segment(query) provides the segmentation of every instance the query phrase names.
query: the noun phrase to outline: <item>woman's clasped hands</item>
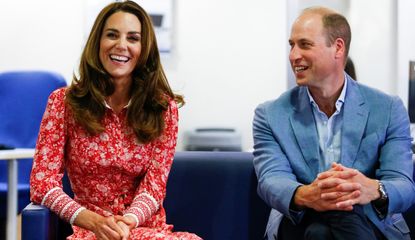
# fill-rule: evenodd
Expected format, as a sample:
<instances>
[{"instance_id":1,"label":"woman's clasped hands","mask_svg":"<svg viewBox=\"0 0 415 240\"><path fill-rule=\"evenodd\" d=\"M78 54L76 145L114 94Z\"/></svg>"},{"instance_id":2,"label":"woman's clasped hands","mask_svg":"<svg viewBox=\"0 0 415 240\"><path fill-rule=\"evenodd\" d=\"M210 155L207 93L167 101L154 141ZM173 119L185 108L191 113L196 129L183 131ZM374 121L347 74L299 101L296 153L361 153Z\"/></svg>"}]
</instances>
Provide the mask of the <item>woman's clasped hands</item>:
<instances>
[{"instance_id":1,"label":"woman's clasped hands","mask_svg":"<svg viewBox=\"0 0 415 240\"><path fill-rule=\"evenodd\" d=\"M93 231L97 239L98 240L128 240L130 235L130 231L134 228L136 224L135 219L129 216L124 216L116 215L114 216L102 217L97 220L94 225Z\"/></svg>"}]
</instances>

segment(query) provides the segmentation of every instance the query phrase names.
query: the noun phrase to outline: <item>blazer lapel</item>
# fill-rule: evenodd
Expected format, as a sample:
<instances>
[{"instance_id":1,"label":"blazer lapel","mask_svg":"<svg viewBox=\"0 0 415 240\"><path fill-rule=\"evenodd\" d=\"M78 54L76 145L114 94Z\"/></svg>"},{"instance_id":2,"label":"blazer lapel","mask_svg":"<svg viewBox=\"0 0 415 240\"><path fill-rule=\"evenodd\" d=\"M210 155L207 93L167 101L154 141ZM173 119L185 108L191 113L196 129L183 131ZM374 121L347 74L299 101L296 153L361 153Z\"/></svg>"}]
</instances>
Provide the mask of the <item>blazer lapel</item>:
<instances>
[{"instance_id":1,"label":"blazer lapel","mask_svg":"<svg viewBox=\"0 0 415 240\"><path fill-rule=\"evenodd\" d=\"M291 125L296 139L303 156L307 164L311 171L313 177L317 175L319 170L319 161L320 157L319 142L318 135L313 114L307 92L305 87L300 87L298 91L298 95L293 95L294 99L291 100L294 102L295 109L294 113L290 118Z\"/></svg>"},{"instance_id":2,"label":"blazer lapel","mask_svg":"<svg viewBox=\"0 0 415 240\"><path fill-rule=\"evenodd\" d=\"M343 106L343 122L341 142L341 158L340 162L347 167L352 167L357 155L362 138L367 122L369 111L367 105L365 105L364 97L361 94L357 83L347 77L348 84L346 94L345 102Z\"/></svg>"}]
</instances>

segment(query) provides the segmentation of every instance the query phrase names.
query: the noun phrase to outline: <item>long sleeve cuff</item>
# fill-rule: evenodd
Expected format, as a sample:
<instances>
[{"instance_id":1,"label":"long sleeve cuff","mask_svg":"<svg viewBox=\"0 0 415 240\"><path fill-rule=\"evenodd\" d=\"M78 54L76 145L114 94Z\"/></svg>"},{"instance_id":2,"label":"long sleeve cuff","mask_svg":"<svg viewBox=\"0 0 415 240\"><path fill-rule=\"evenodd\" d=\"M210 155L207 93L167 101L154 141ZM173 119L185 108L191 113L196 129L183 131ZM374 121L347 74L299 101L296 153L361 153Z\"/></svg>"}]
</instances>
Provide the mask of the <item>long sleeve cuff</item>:
<instances>
[{"instance_id":1,"label":"long sleeve cuff","mask_svg":"<svg viewBox=\"0 0 415 240\"><path fill-rule=\"evenodd\" d=\"M290 217L289 217L294 224L299 224L303 218L304 214L305 214L305 210L298 211L290 209L289 211L290 215Z\"/></svg>"},{"instance_id":2,"label":"long sleeve cuff","mask_svg":"<svg viewBox=\"0 0 415 240\"><path fill-rule=\"evenodd\" d=\"M289 211L289 219L295 224L296 224L300 223L305 213L305 209L300 209L295 205L294 200L294 199L296 192L301 185L298 185L293 194L290 202Z\"/></svg>"},{"instance_id":3,"label":"long sleeve cuff","mask_svg":"<svg viewBox=\"0 0 415 240\"><path fill-rule=\"evenodd\" d=\"M375 200L376 201L372 201L371 204L377 215L380 219L384 219L387 216L389 203L388 201L382 202L378 202Z\"/></svg>"},{"instance_id":4,"label":"long sleeve cuff","mask_svg":"<svg viewBox=\"0 0 415 240\"><path fill-rule=\"evenodd\" d=\"M55 187L47 192L42 200L41 204L47 207L61 218L72 225L77 215L86 208L83 207L71 198L59 187Z\"/></svg>"},{"instance_id":5,"label":"long sleeve cuff","mask_svg":"<svg viewBox=\"0 0 415 240\"><path fill-rule=\"evenodd\" d=\"M148 219L159 209L159 205L155 199L149 194L145 192L141 193L134 198L133 202L128 210L126 211L124 215L132 215L136 220L136 227L141 225L142 224Z\"/></svg>"}]
</instances>

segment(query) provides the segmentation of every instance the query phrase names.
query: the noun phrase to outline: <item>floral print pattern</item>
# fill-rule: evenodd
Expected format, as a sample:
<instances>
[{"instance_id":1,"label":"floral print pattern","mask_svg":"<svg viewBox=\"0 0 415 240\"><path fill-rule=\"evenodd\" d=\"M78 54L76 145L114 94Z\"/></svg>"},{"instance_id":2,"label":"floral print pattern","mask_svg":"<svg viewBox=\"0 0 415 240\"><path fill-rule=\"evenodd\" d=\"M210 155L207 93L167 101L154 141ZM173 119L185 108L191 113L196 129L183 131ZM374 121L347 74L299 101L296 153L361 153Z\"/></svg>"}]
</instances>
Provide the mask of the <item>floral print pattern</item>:
<instances>
[{"instance_id":1,"label":"floral print pattern","mask_svg":"<svg viewBox=\"0 0 415 240\"><path fill-rule=\"evenodd\" d=\"M101 134L91 135L82 127L76 123L70 110L65 103L65 96L66 88L62 88L53 92L49 98L46 110L43 117L38 138L31 177L31 199L34 203L45 205L62 218L72 224L78 213L85 208L104 216L117 215L132 215L137 221L137 227L131 231L130 239L187 239L191 240L200 238L194 234L183 232L172 232L173 226L166 224L166 216L162 203L165 197L167 179L173 160L178 128L178 114L176 102L171 99L169 109L164 113L165 129L162 135L155 140L147 144L142 144L138 142L134 132L127 124L127 107L117 114L107 107L103 122L105 129ZM67 239L95 239L94 233L73 225L74 234ZM67 173L75 196L72 200L62 189L62 178L65 169Z\"/></svg>"}]
</instances>

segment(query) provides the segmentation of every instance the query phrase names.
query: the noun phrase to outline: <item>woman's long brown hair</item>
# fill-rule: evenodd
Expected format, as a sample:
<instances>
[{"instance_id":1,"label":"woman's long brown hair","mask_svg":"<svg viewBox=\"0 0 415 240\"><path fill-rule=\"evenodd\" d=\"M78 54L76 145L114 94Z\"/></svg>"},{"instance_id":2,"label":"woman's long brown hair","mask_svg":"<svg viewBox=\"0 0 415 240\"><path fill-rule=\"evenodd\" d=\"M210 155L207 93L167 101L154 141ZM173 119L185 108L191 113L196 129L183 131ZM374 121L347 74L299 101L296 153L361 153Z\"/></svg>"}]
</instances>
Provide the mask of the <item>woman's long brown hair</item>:
<instances>
[{"instance_id":1,"label":"woman's long brown hair","mask_svg":"<svg viewBox=\"0 0 415 240\"><path fill-rule=\"evenodd\" d=\"M104 102L106 97L111 95L114 91L114 86L110 76L104 68L99 58L99 49L101 36L107 19L113 14L120 11L134 14L139 20L142 26L141 40L142 48L136 67L132 73L131 98L131 103L127 110L127 120L129 125L133 128L138 140L143 143L147 143L153 140L162 134L165 125L163 117L163 113L168 109L169 100L173 99L180 105L184 104L182 96L173 93L170 87L162 67L154 31L150 18L143 8L132 1L126 1L112 3L105 7L99 14L94 24L82 54L79 69L79 77L73 76L73 80L71 85L68 90L66 97L66 103L71 107L75 120L87 130L90 134L97 134L105 130L102 122L105 112L105 107Z\"/></svg>"}]
</instances>

